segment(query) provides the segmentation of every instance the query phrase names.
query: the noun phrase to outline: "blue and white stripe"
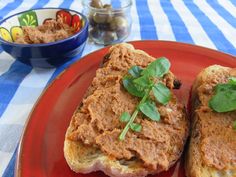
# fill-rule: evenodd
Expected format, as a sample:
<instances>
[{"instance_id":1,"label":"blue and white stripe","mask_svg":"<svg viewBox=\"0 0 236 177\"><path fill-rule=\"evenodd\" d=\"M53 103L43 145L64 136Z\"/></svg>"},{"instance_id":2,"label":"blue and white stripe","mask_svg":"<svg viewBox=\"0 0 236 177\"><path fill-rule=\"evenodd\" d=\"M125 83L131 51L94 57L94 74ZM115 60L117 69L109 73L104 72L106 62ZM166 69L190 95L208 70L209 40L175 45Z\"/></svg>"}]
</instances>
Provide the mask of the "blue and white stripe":
<instances>
[{"instance_id":1,"label":"blue and white stripe","mask_svg":"<svg viewBox=\"0 0 236 177\"><path fill-rule=\"evenodd\" d=\"M208 0L204 1L200 0L175 0L171 1L167 0L133 0L133 5L131 9L131 14L133 22L130 36L127 39L127 41L136 40L154 39L176 41L194 44L214 49L234 55L236 55L236 0ZM37 99L47 84L65 68L78 59L75 58L70 62L56 69L38 69L27 66L15 60L0 49L0 176L9 177L14 176L14 166L16 154L16 150L18 145L20 136L27 117ZM60 7L73 9L78 11L82 11L81 0L5 0L0 2L0 20L12 14L32 8L47 7ZM83 56L102 47L94 44L88 41L84 51Z\"/></svg>"}]
</instances>

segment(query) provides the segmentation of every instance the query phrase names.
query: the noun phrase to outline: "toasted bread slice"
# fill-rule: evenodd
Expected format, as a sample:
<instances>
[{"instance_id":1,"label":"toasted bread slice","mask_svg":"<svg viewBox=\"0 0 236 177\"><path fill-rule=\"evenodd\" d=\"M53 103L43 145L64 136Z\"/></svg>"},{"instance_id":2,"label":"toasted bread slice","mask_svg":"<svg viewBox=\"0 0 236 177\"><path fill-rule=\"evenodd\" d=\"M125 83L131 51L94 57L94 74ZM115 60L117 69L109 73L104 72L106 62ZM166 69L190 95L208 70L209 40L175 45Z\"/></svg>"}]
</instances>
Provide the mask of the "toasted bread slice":
<instances>
[{"instance_id":1,"label":"toasted bread slice","mask_svg":"<svg viewBox=\"0 0 236 177\"><path fill-rule=\"evenodd\" d=\"M186 172L187 177L236 177L236 132L233 128L233 123L236 119L236 111L225 113L218 113L209 108L208 103L210 99L214 93L214 87L219 83L227 83L229 76L236 76L236 69L234 69L217 65L213 65L204 69L204 70L199 73L193 85L191 95L191 113L192 111L191 119L191 136L185 162Z\"/></svg>"},{"instance_id":2,"label":"toasted bread slice","mask_svg":"<svg viewBox=\"0 0 236 177\"><path fill-rule=\"evenodd\" d=\"M115 133L120 132L120 125L115 121L119 119L120 113L124 111L137 102L137 98L135 98L125 91L122 87L120 80L131 66L136 65L143 67L156 59L141 50L135 50L133 46L129 44L121 44L111 47L103 67L97 70L96 75L84 98L82 106L78 107L73 116L66 133L64 144L64 155L67 162L71 169L78 173L88 173L99 170L110 176L121 177L141 177L149 174L153 174L168 170L181 156L188 133L188 129L189 123L186 115L184 106L178 102L173 94L171 101L165 106L159 106L159 110L161 115L161 122L149 121L140 117L136 119L143 125L140 133L129 131L124 141L120 141L117 136L113 139L109 137L111 140L110 145L118 144L119 148L113 147L118 151L127 143L131 141L132 137L138 139L133 143L137 149L130 151L125 149L126 156L121 153L121 158L114 156L115 151L109 150L109 143L103 146L106 136ZM92 127L87 125L102 114L105 120L104 110L112 110L114 115L110 115L105 119L110 119L118 125L110 129L97 131L100 126L96 124ZM137 141L142 146L148 146L154 144L148 144L153 138L157 139L155 147L160 149L151 148L151 152L140 151L135 144ZM174 75L170 72L164 77L164 81L170 89L175 88ZM114 96L113 92L118 88L119 96L123 98L116 110L112 108L116 107L110 99ZM97 115L90 113L94 106L87 106L96 102L102 102L100 106L102 110ZM150 130L144 128L147 124L154 130L149 134L149 138L145 138L145 132ZM87 122L80 118L82 114L90 114L88 119L85 118ZM96 141L91 140L94 135L94 129L96 129L95 134L100 133ZM85 137L80 134L83 126L89 128L85 130ZM103 107L103 96L105 101L111 101L108 106ZM152 165L145 163L141 157L146 157ZM99 100L92 99L92 97L100 95ZM109 80L108 84L104 82L104 79ZM152 159L157 161L153 166ZM104 91L108 96L103 95ZM115 116L117 110L118 114ZM142 152L147 153L143 155ZM176 87L180 85L178 83ZM142 143L142 137L144 141Z\"/></svg>"}]
</instances>

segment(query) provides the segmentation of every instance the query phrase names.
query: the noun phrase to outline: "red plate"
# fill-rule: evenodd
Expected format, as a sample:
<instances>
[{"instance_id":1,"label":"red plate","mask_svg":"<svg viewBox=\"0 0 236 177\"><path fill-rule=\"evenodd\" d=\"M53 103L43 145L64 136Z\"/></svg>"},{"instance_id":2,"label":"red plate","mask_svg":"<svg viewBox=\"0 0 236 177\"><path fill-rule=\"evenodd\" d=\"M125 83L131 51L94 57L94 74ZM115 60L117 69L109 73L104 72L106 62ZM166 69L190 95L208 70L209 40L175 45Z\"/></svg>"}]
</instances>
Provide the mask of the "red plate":
<instances>
[{"instance_id":1,"label":"red plate","mask_svg":"<svg viewBox=\"0 0 236 177\"><path fill-rule=\"evenodd\" d=\"M105 48L88 55L74 64L60 75L44 92L38 101L28 120L21 142L19 150L15 174L22 177L28 177L41 176L39 177L50 176L57 177L61 176L65 177L73 176L80 177L105 176L102 172L92 173L88 175L76 174L70 170L63 156L63 145L65 133L70 121L72 114L81 101L86 90L90 84L101 61L109 48ZM187 44L173 42L159 41L137 41L132 43L135 47L135 48L143 50L155 57L165 56L172 62L171 71L182 81L183 85L177 95L185 104L187 103L190 87L195 77L200 70L210 65L215 64L232 67L236 67L236 58L232 56L212 50ZM172 167L169 171L155 176L162 177L168 177L172 176L179 177L184 177L183 166L178 164L177 166Z\"/></svg>"}]
</instances>

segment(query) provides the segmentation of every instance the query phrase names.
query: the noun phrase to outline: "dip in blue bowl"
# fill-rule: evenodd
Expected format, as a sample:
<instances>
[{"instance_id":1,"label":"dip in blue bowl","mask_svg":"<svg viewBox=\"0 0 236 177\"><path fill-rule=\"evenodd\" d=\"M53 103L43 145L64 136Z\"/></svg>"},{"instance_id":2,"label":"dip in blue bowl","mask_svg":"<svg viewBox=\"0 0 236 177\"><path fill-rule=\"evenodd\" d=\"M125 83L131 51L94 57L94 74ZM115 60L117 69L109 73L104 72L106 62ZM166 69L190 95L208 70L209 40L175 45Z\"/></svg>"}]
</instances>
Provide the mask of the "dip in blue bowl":
<instances>
[{"instance_id":1,"label":"dip in blue bowl","mask_svg":"<svg viewBox=\"0 0 236 177\"><path fill-rule=\"evenodd\" d=\"M0 44L4 51L8 53L13 57L18 60L26 64L36 67L56 67L70 60L75 56L80 57L84 48L88 35L88 21L86 17L82 14L73 10L57 8L40 8L26 11L13 15L5 19L0 22ZM72 33L68 35L65 34L67 28L72 29Z\"/></svg>"}]
</instances>

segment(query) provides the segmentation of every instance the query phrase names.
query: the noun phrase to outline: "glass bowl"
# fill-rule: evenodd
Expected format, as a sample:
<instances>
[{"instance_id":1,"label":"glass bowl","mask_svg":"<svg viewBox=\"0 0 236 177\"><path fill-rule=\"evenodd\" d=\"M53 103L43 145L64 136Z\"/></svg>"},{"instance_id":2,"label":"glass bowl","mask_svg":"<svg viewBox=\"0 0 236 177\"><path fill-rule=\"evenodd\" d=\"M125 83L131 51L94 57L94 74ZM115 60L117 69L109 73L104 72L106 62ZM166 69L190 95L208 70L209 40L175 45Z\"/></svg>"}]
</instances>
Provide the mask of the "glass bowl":
<instances>
[{"instance_id":1,"label":"glass bowl","mask_svg":"<svg viewBox=\"0 0 236 177\"><path fill-rule=\"evenodd\" d=\"M132 0L84 0L82 1L83 9L83 14L84 14L88 17L90 25L89 28L89 35L92 40L96 43L98 44L107 45L121 42L126 38L127 38L130 32L132 21L131 17L130 10L132 4Z\"/></svg>"}]
</instances>

